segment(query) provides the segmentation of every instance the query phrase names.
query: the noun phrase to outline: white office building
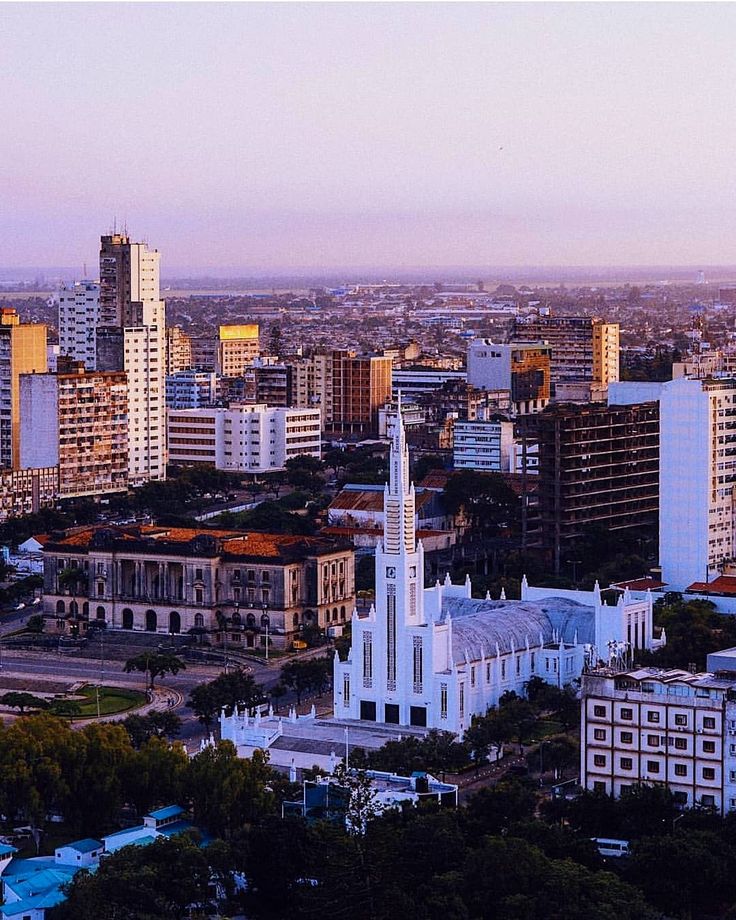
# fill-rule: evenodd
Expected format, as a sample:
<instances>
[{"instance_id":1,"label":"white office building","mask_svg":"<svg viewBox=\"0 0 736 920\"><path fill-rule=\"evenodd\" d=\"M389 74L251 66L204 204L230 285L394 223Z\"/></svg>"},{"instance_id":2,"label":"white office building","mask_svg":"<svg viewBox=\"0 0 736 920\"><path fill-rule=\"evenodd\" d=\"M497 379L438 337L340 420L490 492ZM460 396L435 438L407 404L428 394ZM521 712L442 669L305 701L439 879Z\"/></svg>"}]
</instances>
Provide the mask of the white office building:
<instances>
[{"instance_id":1,"label":"white office building","mask_svg":"<svg viewBox=\"0 0 736 920\"><path fill-rule=\"evenodd\" d=\"M174 409L192 409L210 405L216 400L218 380L215 372L192 370L183 370L166 376L166 400L167 408Z\"/></svg>"},{"instance_id":2,"label":"white office building","mask_svg":"<svg viewBox=\"0 0 736 920\"><path fill-rule=\"evenodd\" d=\"M734 511L734 486L736 482L736 380L729 378L698 379L683 377L663 383L611 383L609 387L609 404L627 404L656 399L660 406L660 467L659 560L662 570L662 580L672 590L683 590L690 587L700 591L729 569L736 558L736 515Z\"/></svg>"},{"instance_id":3,"label":"white office building","mask_svg":"<svg viewBox=\"0 0 736 920\"><path fill-rule=\"evenodd\" d=\"M513 423L509 421L480 419L475 421L455 420L454 431L453 464L455 469L465 469L494 472L514 472L513 465L515 459L513 429Z\"/></svg>"},{"instance_id":4,"label":"white office building","mask_svg":"<svg viewBox=\"0 0 736 920\"><path fill-rule=\"evenodd\" d=\"M714 808L720 813L736 810L736 674L727 675L646 668L630 671L599 669L582 675L581 782L584 788L617 797L639 784L662 784L672 792L676 801L684 807L704 806Z\"/></svg>"},{"instance_id":5,"label":"white office building","mask_svg":"<svg viewBox=\"0 0 736 920\"><path fill-rule=\"evenodd\" d=\"M71 357L75 360L83 362L88 370L96 370L96 331L99 323L100 309L99 299L101 286L95 281L80 281L68 286L63 286L56 292L55 297L58 309L59 349L60 354Z\"/></svg>"},{"instance_id":6,"label":"white office building","mask_svg":"<svg viewBox=\"0 0 736 920\"><path fill-rule=\"evenodd\" d=\"M285 408L254 404L184 410L168 410L167 418L169 457L171 463L205 463L220 469L258 474L284 469L288 459L302 454L321 458L321 417L319 408Z\"/></svg>"},{"instance_id":7,"label":"white office building","mask_svg":"<svg viewBox=\"0 0 736 920\"><path fill-rule=\"evenodd\" d=\"M625 592L614 607L603 604L598 589L588 592L532 588L523 579L521 600L473 599L469 580L454 586L449 579L424 589L424 547L416 538L414 485L410 484L408 451L399 410L393 424L390 458L390 480L385 489L383 539L376 549L375 565L376 579L375 605L366 614L353 614L351 651L344 663L335 655L333 702L335 718L443 729L462 735L475 714L485 713L508 690L523 694L525 683L535 675L560 687L580 677L585 665L598 662L613 641L629 649L654 647L651 598L635 602Z\"/></svg>"}]
</instances>

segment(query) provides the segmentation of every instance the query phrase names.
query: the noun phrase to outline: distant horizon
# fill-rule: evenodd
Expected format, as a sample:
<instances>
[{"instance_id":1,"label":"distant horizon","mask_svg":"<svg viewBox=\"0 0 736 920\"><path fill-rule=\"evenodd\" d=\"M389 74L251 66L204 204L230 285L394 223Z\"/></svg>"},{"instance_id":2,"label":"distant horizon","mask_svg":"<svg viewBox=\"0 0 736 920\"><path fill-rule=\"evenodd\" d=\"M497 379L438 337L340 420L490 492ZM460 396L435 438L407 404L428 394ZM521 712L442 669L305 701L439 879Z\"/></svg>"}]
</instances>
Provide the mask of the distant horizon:
<instances>
[{"instance_id":1,"label":"distant horizon","mask_svg":"<svg viewBox=\"0 0 736 920\"><path fill-rule=\"evenodd\" d=\"M534 283L625 284L629 282L657 284L672 283L695 285L699 271L705 274L704 288L720 283L736 281L736 264L705 265L694 264L567 265L532 265L465 266L451 265L423 266L300 266L269 269L259 268L182 268L162 266L161 287L178 282L194 283L199 281L234 282L301 281L315 284L388 283L408 284L457 283ZM97 279L98 274L96 261L84 276L81 266L22 266L0 267L0 285L14 283L27 284L42 276L45 284Z\"/></svg>"}]
</instances>

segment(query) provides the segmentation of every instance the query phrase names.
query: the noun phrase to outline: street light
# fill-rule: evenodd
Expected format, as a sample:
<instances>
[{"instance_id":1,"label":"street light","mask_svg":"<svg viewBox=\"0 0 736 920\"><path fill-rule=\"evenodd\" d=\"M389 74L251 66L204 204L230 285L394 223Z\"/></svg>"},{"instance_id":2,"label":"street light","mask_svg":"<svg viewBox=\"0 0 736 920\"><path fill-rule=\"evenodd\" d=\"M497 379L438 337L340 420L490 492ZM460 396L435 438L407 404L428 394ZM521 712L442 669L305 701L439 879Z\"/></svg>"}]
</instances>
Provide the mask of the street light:
<instances>
[{"instance_id":1,"label":"street light","mask_svg":"<svg viewBox=\"0 0 736 920\"><path fill-rule=\"evenodd\" d=\"M269 633L270 619L267 612L268 610L268 605L264 602L262 606L263 612L261 619L261 626L265 628L265 660L268 664L269 656Z\"/></svg>"}]
</instances>

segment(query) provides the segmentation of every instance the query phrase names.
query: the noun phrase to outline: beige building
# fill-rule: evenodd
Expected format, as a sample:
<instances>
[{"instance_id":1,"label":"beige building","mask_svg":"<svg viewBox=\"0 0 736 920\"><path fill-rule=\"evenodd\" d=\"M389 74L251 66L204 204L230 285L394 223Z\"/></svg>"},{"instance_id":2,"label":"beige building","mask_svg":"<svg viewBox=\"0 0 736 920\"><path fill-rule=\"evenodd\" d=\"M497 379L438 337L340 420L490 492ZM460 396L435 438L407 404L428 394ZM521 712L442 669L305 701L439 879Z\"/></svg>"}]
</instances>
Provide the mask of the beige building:
<instances>
[{"instance_id":1,"label":"beige building","mask_svg":"<svg viewBox=\"0 0 736 920\"><path fill-rule=\"evenodd\" d=\"M198 632L210 635L210 641L252 647L268 643L279 648L289 647L305 627L318 625L323 628L349 622L355 603L353 549L347 545L323 538L135 525L79 528L44 541L44 614L56 618L63 629L69 619L84 629L89 619L106 619L109 628L168 634ZM76 567L81 573L78 585L65 585L60 573Z\"/></svg>"},{"instance_id":2,"label":"beige building","mask_svg":"<svg viewBox=\"0 0 736 920\"><path fill-rule=\"evenodd\" d=\"M57 466L42 468L28 469L0 470L0 520L38 512L41 508L53 506L57 498L59 481L59 470Z\"/></svg>"},{"instance_id":3,"label":"beige building","mask_svg":"<svg viewBox=\"0 0 736 920\"><path fill-rule=\"evenodd\" d=\"M217 346L216 371L220 374L227 377L238 377L243 375L246 369L259 354L259 328L257 324L246 324L242 325L220 325Z\"/></svg>"},{"instance_id":4,"label":"beige building","mask_svg":"<svg viewBox=\"0 0 736 920\"><path fill-rule=\"evenodd\" d=\"M58 498L93 496L126 490L128 482L128 440L126 375L122 372L86 371L83 363L60 359L58 372L54 374L24 374L20 379L21 432L20 437L20 466L25 469L58 466Z\"/></svg>"},{"instance_id":5,"label":"beige building","mask_svg":"<svg viewBox=\"0 0 736 920\"><path fill-rule=\"evenodd\" d=\"M167 342L166 353L166 376L184 371L193 369L192 348L192 342L190 337L179 325L166 328L166 338Z\"/></svg>"},{"instance_id":6,"label":"beige building","mask_svg":"<svg viewBox=\"0 0 736 920\"><path fill-rule=\"evenodd\" d=\"M30 373L47 373L47 326L40 324L21 323L17 310L3 307L0 311L0 468L18 468L20 464L20 375Z\"/></svg>"},{"instance_id":7,"label":"beige building","mask_svg":"<svg viewBox=\"0 0 736 920\"><path fill-rule=\"evenodd\" d=\"M633 671L595 670L582 676L581 784L584 788L618 797L640 783L662 785L671 791L676 801L684 807L702 806L715 808L721 814L736 808L736 676L649 668L641 668Z\"/></svg>"}]
</instances>

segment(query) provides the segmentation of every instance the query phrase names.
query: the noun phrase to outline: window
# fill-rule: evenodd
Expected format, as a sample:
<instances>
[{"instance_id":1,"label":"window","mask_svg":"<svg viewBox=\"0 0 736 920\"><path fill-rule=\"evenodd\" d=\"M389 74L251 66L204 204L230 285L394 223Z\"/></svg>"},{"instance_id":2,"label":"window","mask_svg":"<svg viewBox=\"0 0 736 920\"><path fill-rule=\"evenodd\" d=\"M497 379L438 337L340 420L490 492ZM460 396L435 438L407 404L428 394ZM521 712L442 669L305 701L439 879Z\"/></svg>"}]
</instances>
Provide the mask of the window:
<instances>
[{"instance_id":1,"label":"window","mask_svg":"<svg viewBox=\"0 0 736 920\"><path fill-rule=\"evenodd\" d=\"M687 738L674 738L674 745L676 749L681 750L687 750Z\"/></svg>"},{"instance_id":2,"label":"window","mask_svg":"<svg viewBox=\"0 0 736 920\"><path fill-rule=\"evenodd\" d=\"M605 782L599 781L593 782L593 791L595 792L606 793L606 786Z\"/></svg>"},{"instance_id":3,"label":"window","mask_svg":"<svg viewBox=\"0 0 736 920\"><path fill-rule=\"evenodd\" d=\"M594 705L594 716L602 718L606 716L606 710L605 706L599 705Z\"/></svg>"},{"instance_id":4,"label":"window","mask_svg":"<svg viewBox=\"0 0 736 920\"><path fill-rule=\"evenodd\" d=\"M602 768L606 766L606 759L605 755L595 755L593 761L594 759L594 766Z\"/></svg>"},{"instance_id":5,"label":"window","mask_svg":"<svg viewBox=\"0 0 736 920\"><path fill-rule=\"evenodd\" d=\"M686 805L688 801L688 796L686 792L682 791L673 791L673 800L676 804L681 805Z\"/></svg>"},{"instance_id":6,"label":"window","mask_svg":"<svg viewBox=\"0 0 736 920\"><path fill-rule=\"evenodd\" d=\"M422 638L415 636L413 639L413 692L419 694L423 693L423 669L422 646ZM471 668L471 679L474 686L475 680L475 668Z\"/></svg>"},{"instance_id":7,"label":"window","mask_svg":"<svg viewBox=\"0 0 736 920\"><path fill-rule=\"evenodd\" d=\"M363 685L366 689L372 687L372 632L364 632L363 637Z\"/></svg>"},{"instance_id":8,"label":"window","mask_svg":"<svg viewBox=\"0 0 736 920\"><path fill-rule=\"evenodd\" d=\"M701 800L701 804L706 807L715 807L715 799L714 795L710 794L705 794L707 795L702 795Z\"/></svg>"},{"instance_id":9,"label":"window","mask_svg":"<svg viewBox=\"0 0 736 920\"><path fill-rule=\"evenodd\" d=\"M675 714L674 722L676 726L687 726L687 716L684 714Z\"/></svg>"},{"instance_id":10,"label":"window","mask_svg":"<svg viewBox=\"0 0 736 920\"><path fill-rule=\"evenodd\" d=\"M659 762L653 761L647 761L647 770L649 773L658 774L660 771L660 766Z\"/></svg>"},{"instance_id":11,"label":"window","mask_svg":"<svg viewBox=\"0 0 736 920\"><path fill-rule=\"evenodd\" d=\"M715 769L710 767L704 767L702 770L702 775L704 780L715 780Z\"/></svg>"},{"instance_id":12,"label":"window","mask_svg":"<svg viewBox=\"0 0 736 920\"><path fill-rule=\"evenodd\" d=\"M716 725L716 721L714 717L703 717L703 729L715 729Z\"/></svg>"},{"instance_id":13,"label":"window","mask_svg":"<svg viewBox=\"0 0 736 920\"><path fill-rule=\"evenodd\" d=\"M629 721L633 719L633 710L630 708L622 708L620 713L621 719Z\"/></svg>"},{"instance_id":14,"label":"window","mask_svg":"<svg viewBox=\"0 0 736 920\"><path fill-rule=\"evenodd\" d=\"M600 741L606 741L606 733L605 729L594 729L594 739Z\"/></svg>"},{"instance_id":15,"label":"window","mask_svg":"<svg viewBox=\"0 0 736 920\"><path fill-rule=\"evenodd\" d=\"M715 753L716 747L715 741L703 741L703 753Z\"/></svg>"},{"instance_id":16,"label":"window","mask_svg":"<svg viewBox=\"0 0 736 920\"><path fill-rule=\"evenodd\" d=\"M470 680L471 688L474 688L476 685L476 668L473 666L471 666L470 673Z\"/></svg>"},{"instance_id":17,"label":"window","mask_svg":"<svg viewBox=\"0 0 736 920\"><path fill-rule=\"evenodd\" d=\"M660 713L657 711L649 711L647 714L647 721L653 723L660 723Z\"/></svg>"},{"instance_id":18,"label":"window","mask_svg":"<svg viewBox=\"0 0 736 920\"><path fill-rule=\"evenodd\" d=\"M440 688L440 714L442 719L447 719L448 715L448 685L445 683L441 683Z\"/></svg>"},{"instance_id":19,"label":"window","mask_svg":"<svg viewBox=\"0 0 736 920\"><path fill-rule=\"evenodd\" d=\"M620 769L628 771L633 769L633 759L628 757L622 757L620 761Z\"/></svg>"},{"instance_id":20,"label":"window","mask_svg":"<svg viewBox=\"0 0 736 920\"><path fill-rule=\"evenodd\" d=\"M621 734L621 743L625 744L629 744L633 743L633 732L623 731Z\"/></svg>"},{"instance_id":21,"label":"window","mask_svg":"<svg viewBox=\"0 0 736 920\"><path fill-rule=\"evenodd\" d=\"M506 679L506 662L504 659L501 663L501 679L504 680Z\"/></svg>"},{"instance_id":22,"label":"window","mask_svg":"<svg viewBox=\"0 0 736 920\"><path fill-rule=\"evenodd\" d=\"M199 568L198 568L196 569L195 570L195 580L200 581L204 580L203 579L203 569Z\"/></svg>"},{"instance_id":23,"label":"window","mask_svg":"<svg viewBox=\"0 0 736 920\"><path fill-rule=\"evenodd\" d=\"M677 776L687 776L687 766L683 764L674 764L674 774Z\"/></svg>"},{"instance_id":24,"label":"window","mask_svg":"<svg viewBox=\"0 0 736 920\"><path fill-rule=\"evenodd\" d=\"M660 739L658 735L647 735L647 744L650 746L659 746L660 742Z\"/></svg>"}]
</instances>

